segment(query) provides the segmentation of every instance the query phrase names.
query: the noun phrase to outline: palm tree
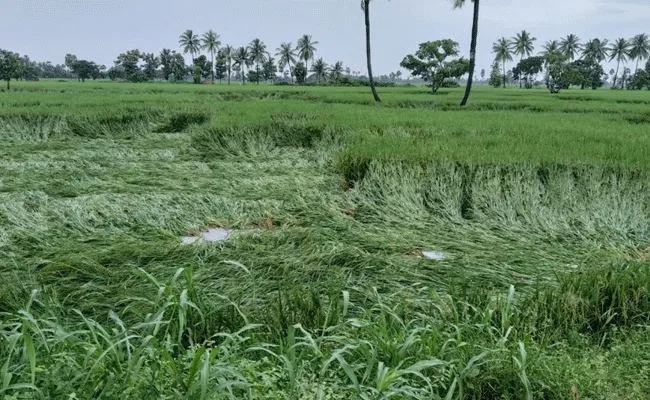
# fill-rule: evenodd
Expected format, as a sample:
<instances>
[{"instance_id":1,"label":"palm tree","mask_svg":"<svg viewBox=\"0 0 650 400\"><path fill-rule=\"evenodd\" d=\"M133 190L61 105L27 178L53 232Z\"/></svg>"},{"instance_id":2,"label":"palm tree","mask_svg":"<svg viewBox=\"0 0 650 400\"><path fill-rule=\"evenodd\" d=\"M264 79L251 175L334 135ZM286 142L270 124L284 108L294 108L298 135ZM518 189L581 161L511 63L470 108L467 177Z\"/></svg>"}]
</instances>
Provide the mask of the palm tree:
<instances>
[{"instance_id":1,"label":"palm tree","mask_svg":"<svg viewBox=\"0 0 650 400\"><path fill-rule=\"evenodd\" d=\"M514 54L520 55L520 61L523 60L524 56L529 56L533 53L534 49L534 43L537 39L535 37L531 37L530 33L524 30L511 39L512 41L514 49ZM521 89L522 85L521 74L520 73L519 83Z\"/></svg>"},{"instance_id":2,"label":"palm tree","mask_svg":"<svg viewBox=\"0 0 650 400\"><path fill-rule=\"evenodd\" d=\"M226 45L222 50L223 55L225 59L226 66L228 78L228 84L230 85L231 74L234 51L234 48L230 45Z\"/></svg>"},{"instance_id":3,"label":"palm tree","mask_svg":"<svg viewBox=\"0 0 650 400\"><path fill-rule=\"evenodd\" d=\"M473 14L473 19L470 48L469 69L469 74L464 96L459 106L466 106L472 87L476 61L476 53L478 32L479 14L479 0L472 0L474 5ZM467 0L453 0L453 8L462 8L465 4Z\"/></svg>"},{"instance_id":4,"label":"palm tree","mask_svg":"<svg viewBox=\"0 0 650 400\"><path fill-rule=\"evenodd\" d=\"M250 56L249 51L247 47L239 47L235 52L233 56L234 65L240 68L241 76L241 83L245 85L245 70L246 66L250 65Z\"/></svg>"},{"instance_id":5,"label":"palm tree","mask_svg":"<svg viewBox=\"0 0 650 400\"><path fill-rule=\"evenodd\" d=\"M195 58L195 54L199 53L201 46L200 40L198 35L191 30L186 30L179 38L179 45L183 50L184 53L190 53L193 63Z\"/></svg>"},{"instance_id":6,"label":"palm tree","mask_svg":"<svg viewBox=\"0 0 650 400\"><path fill-rule=\"evenodd\" d=\"M326 79L327 77L327 65L322 58L318 58L314 63L311 69L311 73L312 71L317 79L320 85L322 79Z\"/></svg>"},{"instance_id":7,"label":"palm tree","mask_svg":"<svg viewBox=\"0 0 650 400\"><path fill-rule=\"evenodd\" d=\"M630 47L629 56L632 60L636 60L636 65L635 74L638 69L639 60L640 61L650 58L650 39L647 34L639 34L630 40Z\"/></svg>"},{"instance_id":8,"label":"palm tree","mask_svg":"<svg viewBox=\"0 0 650 400\"><path fill-rule=\"evenodd\" d=\"M331 67L330 72L330 79L336 83L338 83L338 82L343 74L343 62L339 61L338 61Z\"/></svg>"},{"instance_id":9,"label":"palm tree","mask_svg":"<svg viewBox=\"0 0 650 400\"><path fill-rule=\"evenodd\" d=\"M220 45L221 47L221 42L219 39L220 35L212 30L210 30L204 34L201 40L202 42L202 49L206 50L207 52L211 54L212 68L212 81L214 84L214 54L218 52Z\"/></svg>"},{"instance_id":10,"label":"palm tree","mask_svg":"<svg viewBox=\"0 0 650 400\"><path fill-rule=\"evenodd\" d=\"M582 53L582 58L594 60L599 63L606 59L609 51L607 46L608 42L607 39L603 39L602 41L598 39L594 39L587 42L583 48Z\"/></svg>"},{"instance_id":11,"label":"palm tree","mask_svg":"<svg viewBox=\"0 0 650 400\"><path fill-rule=\"evenodd\" d=\"M512 50L513 45L508 38L503 37L493 44L493 49L492 51L495 55L495 61L502 63L503 67L503 87L506 88L506 75L505 62L514 60L512 56L513 48Z\"/></svg>"},{"instance_id":12,"label":"palm tree","mask_svg":"<svg viewBox=\"0 0 650 400\"><path fill-rule=\"evenodd\" d=\"M613 43L609 49L610 62L616 59L617 63L617 66L614 77L613 86L616 87L616 83L617 81L620 64L622 62L626 64L630 49L630 43L624 38L619 38Z\"/></svg>"},{"instance_id":13,"label":"palm tree","mask_svg":"<svg viewBox=\"0 0 650 400\"><path fill-rule=\"evenodd\" d=\"M259 84L260 78L259 65L264 63L267 59L267 55L266 46L261 40L256 38L251 42L249 46L250 52L250 60L256 64L257 83Z\"/></svg>"},{"instance_id":14,"label":"palm tree","mask_svg":"<svg viewBox=\"0 0 650 400\"><path fill-rule=\"evenodd\" d=\"M320 42L316 41L312 41L312 36L305 34L298 41L296 50L298 51L298 55L299 59L304 61L307 69L308 69L308 61L314 58L314 54L316 50L315 46Z\"/></svg>"},{"instance_id":15,"label":"palm tree","mask_svg":"<svg viewBox=\"0 0 650 400\"><path fill-rule=\"evenodd\" d=\"M539 54L545 57L549 55L557 52L560 51L560 45L559 41L555 40L551 40L553 41L547 41L542 47L543 50Z\"/></svg>"},{"instance_id":16,"label":"palm tree","mask_svg":"<svg viewBox=\"0 0 650 400\"><path fill-rule=\"evenodd\" d=\"M560 49L565 56L569 58L572 62L573 60L580 50L581 48L580 40L577 36L573 34L569 34L566 38L561 39L560 45Z\"/></svg>"},{"instance_id":17,"label":"palm tree","mask_svg":"<svg viewBox=\"0 0 650 400\"><path fill-rule=\"evenodd\" d=\"M279 48L276 49L276 54L275 54L278 58L278 65L280 70L284 70L285 66L289 66L289 73L291 77L291 81L293 84L293 78L292 63L295 64L296 60L296 55L295 51L292 46L291 42L287 43L282 43Z\"/></svg>"},{"instance_id":18,"label":"palm tree","mask_svg":"<svg viewBox=\"0 0 650 400\"><path fill-rule=\"evenodd\" d=\"M361 6L363 13L364 11L366 42L366 57L368 73L369 83L374 99L377 103L381 101L379 96L378 96L374 82L374 79L372 71L371 54L370 25L370 0L361 0Z\"/></svg>"}]
</instances>

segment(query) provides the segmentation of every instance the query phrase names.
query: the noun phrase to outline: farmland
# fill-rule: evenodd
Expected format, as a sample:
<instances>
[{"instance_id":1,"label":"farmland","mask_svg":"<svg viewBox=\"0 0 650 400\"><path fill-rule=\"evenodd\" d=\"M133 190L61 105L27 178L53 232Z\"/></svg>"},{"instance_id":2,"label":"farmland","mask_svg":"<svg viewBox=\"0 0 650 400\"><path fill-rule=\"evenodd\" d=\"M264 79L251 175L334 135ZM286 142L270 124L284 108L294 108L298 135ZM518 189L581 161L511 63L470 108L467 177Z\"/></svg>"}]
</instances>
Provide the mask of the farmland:
<instances>
[{"instance_id":1,"label":"farmland","mask_svg":"<svg viewBox=\"0 0 650 400\"><path fill-rule=\"evenodd\" d=\"M545 90L476 88L468 107L458 108L462 89L442 89L434 96L424 87L379 88L383 103L375 105L366 88L321 87L50 82L16 82L11 92L0 92L0 360L0 393L8 398L197 399L436 399L645 399L650 391L650 157L650 97L644 92L567 90L552 96ZM211 227L233 230L226 241L182 245L180 237L200 234ZM422 251L436 252L440 259L427 259Z\"/></svg>"}]
</instances>

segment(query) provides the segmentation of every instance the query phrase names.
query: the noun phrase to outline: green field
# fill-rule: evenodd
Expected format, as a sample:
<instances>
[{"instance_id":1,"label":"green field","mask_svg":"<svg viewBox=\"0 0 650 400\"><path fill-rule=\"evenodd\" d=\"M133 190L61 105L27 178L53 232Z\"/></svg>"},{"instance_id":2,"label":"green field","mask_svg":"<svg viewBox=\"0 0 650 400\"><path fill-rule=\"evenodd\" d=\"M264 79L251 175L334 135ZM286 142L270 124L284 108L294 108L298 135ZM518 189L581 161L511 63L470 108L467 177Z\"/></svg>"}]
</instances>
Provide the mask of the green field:
<instances>
[{"instance_id":1,"label":"green field","mask_svg":"<svg viewBox=\"0 0 650 400\"><path fill-rule=\"evenodd\" d=\"M0 92L0 395L8 399L594 399L648 399L650 393L650 97L646 92L598 91L563 91L475 88L468 108L458 108L462 89L443 89L435 97L424 87L379 88L383 102L375 105L367 88L51 82L20 82L9 92ZM226 241L183 245L180 238L217 227L235 230ZM422 250L442 252L444 260L423 258Z\"/></svg>"}]
</instances>

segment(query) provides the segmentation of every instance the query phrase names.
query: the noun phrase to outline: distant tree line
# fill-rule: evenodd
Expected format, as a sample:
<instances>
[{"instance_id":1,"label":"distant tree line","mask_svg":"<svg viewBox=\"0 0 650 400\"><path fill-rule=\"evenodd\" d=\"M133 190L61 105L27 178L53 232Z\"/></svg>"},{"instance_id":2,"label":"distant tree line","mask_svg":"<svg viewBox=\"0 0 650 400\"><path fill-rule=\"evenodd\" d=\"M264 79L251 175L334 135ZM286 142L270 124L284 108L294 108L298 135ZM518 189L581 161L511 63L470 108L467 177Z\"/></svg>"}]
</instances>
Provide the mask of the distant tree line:
<instances>
[{"instance_id":1,"label":"distant tree line","mask_svg":"<svg viewBox=\"0 0 650 400\"><path fill-rule=\"evenodd\" d=\"M543 82L552 93L575 86L585 89L597 89L605 85L607 79L612 78L611 87L615 89L630 89L635 90L650 89L650 61L643 67L642 63L650 58L650 39L647 34L639 34L630 39L620 38L611 43L606 39L592 39L583 44L576 35L570 34L560 40L552 40L545 43L538 55L533 56L535 38L525 30L510 39L503 37L493 44L494 62L490 76L489 85L506 87L507 82L518 82L520 87L532 88L537 81L538 74L545 72ZM601 64L605 61L616 61L617 68L606 73ZM513 61L515 55L520 57L517 66L506 72L506 64ZM634 72L625 65L630 61L636 62Z\"/></svg>"}]
</instances>

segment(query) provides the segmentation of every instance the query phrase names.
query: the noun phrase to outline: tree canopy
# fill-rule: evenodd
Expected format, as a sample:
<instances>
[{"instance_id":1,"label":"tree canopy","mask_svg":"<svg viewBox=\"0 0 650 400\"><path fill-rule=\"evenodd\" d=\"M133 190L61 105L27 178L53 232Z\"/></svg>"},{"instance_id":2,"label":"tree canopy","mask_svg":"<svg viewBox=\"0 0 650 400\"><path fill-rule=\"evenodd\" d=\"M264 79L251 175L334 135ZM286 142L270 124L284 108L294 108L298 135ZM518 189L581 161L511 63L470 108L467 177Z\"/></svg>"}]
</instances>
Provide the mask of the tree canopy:
<instances>
[{"instance_id":1,"label":"tree canopy","mask_svg":"<svg viewBox=\"0 0 650 400\"><path fill-rule=\"evenodd\" d=\"M450 39L425 42L420 44L418 49L414 54L410 54L405 57L400 64L400 66L410 71L413 76L418 76L432 84L432 92L436 93L446 78L458 78L467 73L469 69L469 62L463 58L447 61L447 58L458 56L459 52L459 47L458 43Z\"/></svg>"}]
</instances>

